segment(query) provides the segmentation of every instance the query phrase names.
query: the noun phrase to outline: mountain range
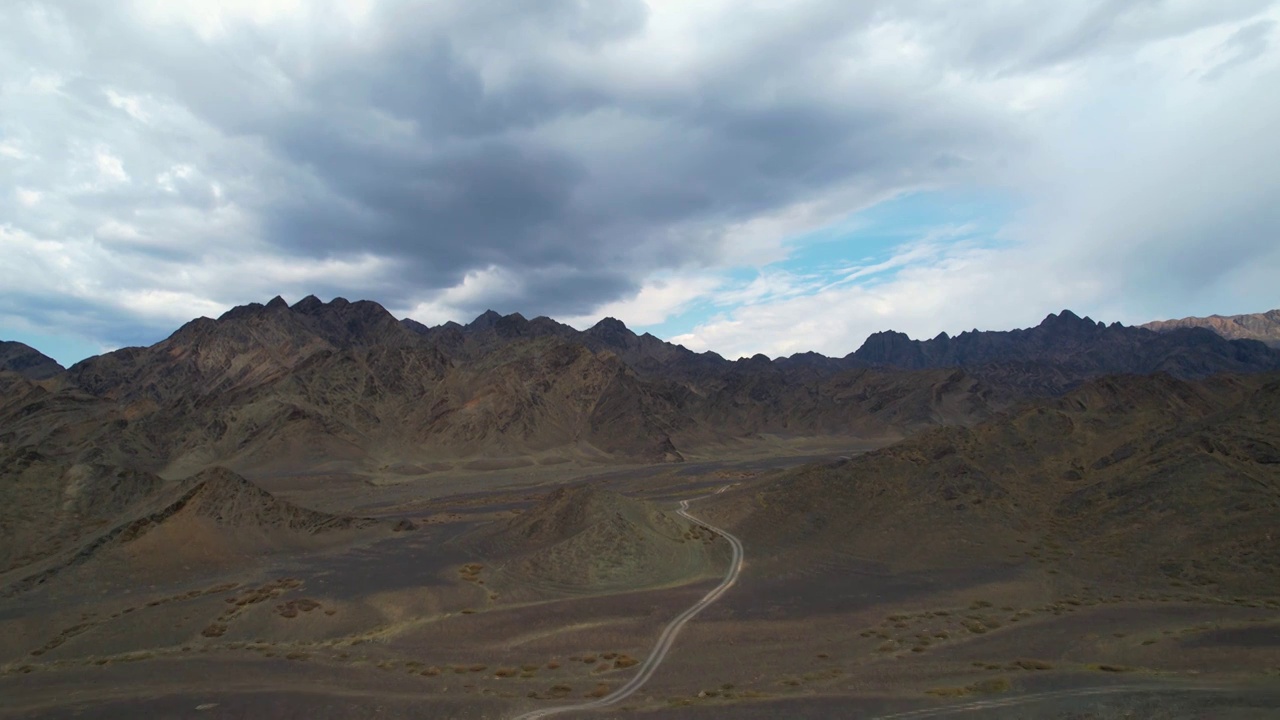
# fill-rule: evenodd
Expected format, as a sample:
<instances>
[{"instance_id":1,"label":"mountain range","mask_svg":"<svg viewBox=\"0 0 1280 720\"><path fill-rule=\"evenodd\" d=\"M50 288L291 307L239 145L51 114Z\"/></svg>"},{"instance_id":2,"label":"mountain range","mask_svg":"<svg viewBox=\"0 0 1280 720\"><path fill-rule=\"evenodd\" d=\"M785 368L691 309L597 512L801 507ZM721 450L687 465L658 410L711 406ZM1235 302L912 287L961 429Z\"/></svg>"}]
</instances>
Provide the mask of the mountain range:
<instances>
[{"instance_id":1,"label":"mountain range","mask_svg":"<svg viewBox=\"0 0 1280 720\"><path fill-rule=\"evenodd\" d=\"M234 308L216 319L197 318L154 346L120 349L79 362L64 371L26 346L7 344L0 379L0 452L28 448L68 462L104 463L177 478L222 465L252 477L291 472L425 472L438 463L459 467L592 461L676 461L703 448L773 436L904 436L937 425L971 425L1032 397L1055 397L1095 377L1118 373L1165 373L1179 379L1280 370L1280 352L1254 340L1230 340L1202 327L1178 328L1164 332L1099 322L1064 311L1027 330L968 332L919 342L895 331L878 333L842 359L807 353L772 360L762 355L730 361L714 353L697 353L647 334L637 335L611 317L582 332L553 320L486 312L470 323L431 327L396 318L375 302L321 301L312 295L290 306L281 298Z\"/></svg>"}]
</instances>

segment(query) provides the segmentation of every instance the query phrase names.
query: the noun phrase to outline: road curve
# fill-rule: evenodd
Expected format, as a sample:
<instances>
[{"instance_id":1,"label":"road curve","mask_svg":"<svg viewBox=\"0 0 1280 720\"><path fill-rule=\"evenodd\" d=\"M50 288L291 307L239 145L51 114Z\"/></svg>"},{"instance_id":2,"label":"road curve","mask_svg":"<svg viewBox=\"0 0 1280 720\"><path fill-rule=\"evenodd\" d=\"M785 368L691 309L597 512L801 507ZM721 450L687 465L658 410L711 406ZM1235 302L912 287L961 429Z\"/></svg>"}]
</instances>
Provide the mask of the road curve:
<instances>
[{"instance_id":1,"label":"road curve","mask_svg":"<svg viewBox=\"0 0 1280 720\"><path fill-rule=\"evenodd\" d=\"M606 696L585 703L534 710L518 716L514 720L535 720L566 712L601 709L615 704L633 695L650 679L665 658L681 629L694 617L721 597L737 580L741 570L744 552L741 540L722 529L709 525L688 513L689 500L681 500L678 514L717 533L730 542L732 549L732 560L725 577L719 585L671 621L660 635L654 648L631 680ZM719 494L728 489L731 485L725 485L712 494Z\"/></svg>"}]
</instances>

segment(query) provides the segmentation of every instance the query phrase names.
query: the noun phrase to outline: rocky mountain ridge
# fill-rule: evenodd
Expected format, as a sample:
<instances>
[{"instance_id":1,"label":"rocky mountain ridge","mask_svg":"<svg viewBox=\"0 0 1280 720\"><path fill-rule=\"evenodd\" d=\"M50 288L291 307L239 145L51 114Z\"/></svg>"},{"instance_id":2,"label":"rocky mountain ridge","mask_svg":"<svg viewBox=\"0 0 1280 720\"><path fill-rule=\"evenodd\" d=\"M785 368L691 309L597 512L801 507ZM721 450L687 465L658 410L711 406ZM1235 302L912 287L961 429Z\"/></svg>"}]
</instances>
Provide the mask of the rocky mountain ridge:
<instances>
[{"instance_id":1,"label":"rocky mountain ridge","mask_svg":"<svg viewBox=\"0 0 1280 720\"><path fill-rule=\"evenodd\" d=\"M253 476L299 471L363 472L392 465L421 469L442 461L471 467L573 461L676 462L694 448L767 436L901 436L937 425L972 425L1028 397L1057 395L1091 378L1117 372L1165 372L1180 378L1280 369L1280 353L1251 340L1228 340L1196 327L1168 333L1097 323L1065 311L1028 330L973 332L916 342L899 333L879 333L844 359L805 354L774 360L761 356L729 361L713 353L694 353L608 318L583 332L552 320L486 312L468 325L449 323L433 328L395 318L376 302L308 297L291 306L281 299L234 308L217 319L196 319L152 347L128 348L90 358L42 382L0 372L0 448L30 446L72 462L105 462L177 478L220 464Z\"/></svg>"},{"instance_id":2,"label":"rocky mountain ridge","mask_svg":"<svg viewBox=\"0 0 1280 720\"><path fill-rule=\"evenodd\" d=\"M1183 328L1197 327L1206 328L1228 339L1247 339L1260 341L1274 348L1280 348L1280 309L1275 309L1266 312L1226 316L1216 315L1205 317L1191 317L1145 323L1141 327L1158 332L1166 332Z\"/></svg>"}]
</instances>

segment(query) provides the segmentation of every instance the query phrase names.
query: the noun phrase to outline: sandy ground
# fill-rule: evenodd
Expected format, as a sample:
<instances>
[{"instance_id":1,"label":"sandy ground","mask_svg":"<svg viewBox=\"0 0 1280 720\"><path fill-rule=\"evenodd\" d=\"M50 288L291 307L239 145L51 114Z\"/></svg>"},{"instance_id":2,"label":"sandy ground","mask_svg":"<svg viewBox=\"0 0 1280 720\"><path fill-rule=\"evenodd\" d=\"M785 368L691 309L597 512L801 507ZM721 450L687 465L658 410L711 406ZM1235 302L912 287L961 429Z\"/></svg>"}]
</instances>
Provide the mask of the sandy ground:
<instances>
[{"instance_id":1,"label":"sandy ground","mask_svg":"<svg viewBox=\"0 0 1280 720\"><path fill-rule=\"evenodd\" d=\"M47 586L0 602L0 717L167 718L499 718L606 693L624 682L665 624L715 584L729 557L724 539L704 543L708 571L673 584L611 593L520 591L499 581L503 557L478 557L465 540L475 528L512 517L545 494L547 483L585 479L630 495L670 504L732 482L745 493L779 467L859 450L829 446L819 453L725 460L710 457L675 466L516 470L381 480L278 478L267 487L298 503L415 520L418 531L326 550L244 558L234 566L170 568L118 556L79 568ZM593 713L597 717L728 718L848 717L1257 718L1280 716L1280 603L1272 598L1212 598L1136 588L1092 586L1025 559L905 571L846 552L779 555L745 535L746 561L740 583L687 627L652 681L618 708ZM729 493L690 508L731 529L742 498Z\"/></svg>"}]
</instances>

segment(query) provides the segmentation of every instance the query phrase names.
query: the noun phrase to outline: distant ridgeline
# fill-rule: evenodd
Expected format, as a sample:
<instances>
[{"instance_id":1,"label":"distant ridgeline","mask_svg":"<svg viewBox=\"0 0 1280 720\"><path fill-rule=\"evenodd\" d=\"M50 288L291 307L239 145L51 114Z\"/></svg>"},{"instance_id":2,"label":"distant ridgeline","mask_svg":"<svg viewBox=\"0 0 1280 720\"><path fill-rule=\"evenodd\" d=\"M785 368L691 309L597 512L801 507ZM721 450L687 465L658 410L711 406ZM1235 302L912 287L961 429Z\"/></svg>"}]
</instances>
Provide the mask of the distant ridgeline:
<instances>
[{"instance_id":1,"label":"distant ridgeline","mask_svg":"<svg viewBox=\"0 0 1280 720\"><path fill-rule=\"evenodd\" d=\"M1030 398L1058 396L1099 375L1164 373L1184 381L1226 373L1256 373L1280 370L1280 351L1252 339L1230 339L1200 325L1154 329L1099 323L1064 310L1032 328L999 332L969 332L917 342L896 331L873 334L858 350L838 359L807 352L773 360L761 355L734 361L635 333L611 317L582 332L554 320L486 312L468 325L449 323L435 327L396 318L375 302L321 301L312 295L291 306L282 299L234 308L217 319L198 318L151 347L127 348L84 360L67 369L19 342L0 345L0 453L26 447L65 462L104 462L168 477L183 477L219 465L247 475L323 467L332 472L388 472L383 458L400 458L394 472L418 473L441 467L491 467L541 463L680 461L684 452L708 445L751 441L762 436L900 436L938 425L973 425Z\"/></svg>"}]
</instances>

